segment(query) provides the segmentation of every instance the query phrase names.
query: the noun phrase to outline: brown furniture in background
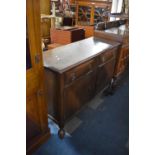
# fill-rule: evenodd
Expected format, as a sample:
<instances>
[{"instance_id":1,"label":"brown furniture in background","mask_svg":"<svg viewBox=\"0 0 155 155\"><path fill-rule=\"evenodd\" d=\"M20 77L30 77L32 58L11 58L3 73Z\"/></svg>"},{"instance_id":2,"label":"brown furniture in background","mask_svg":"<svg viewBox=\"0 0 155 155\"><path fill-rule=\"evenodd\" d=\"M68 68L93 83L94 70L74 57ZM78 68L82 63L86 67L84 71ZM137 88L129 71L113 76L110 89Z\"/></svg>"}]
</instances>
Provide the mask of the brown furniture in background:
<instances>
[{"instance_id":1,"label":"brown furniture in background","mask_svg":"<svg viewBox=\"0 0 155 155\"><path fill-rule=\"evenodd\" d=\"M86 38L94 36L94 32L95 16L95 9L98 8L102 8L106 9L108 8L110 12L111 8L111 4L113 3L107 1L95 0L77 0L75 4L76 4L76 13L75 22L76 26L81 27L83 27L85 30L85 34ZM81 12L80 9L82 7L90 8L86 11L87 10L84 10ZM82 18L84 19L81 19L80 14L80 12L82 13Z\"/></svg>"},{"instance_id":2,"label":"brown furniture in background","mask_svg":"<svg viewBox=\"0 0 155 155\"><path fill-rule=\"evenodd\" d=\"M54 118L58 124L60 128L59 133L60 138L64 138L64 130L63 130L65 122L74 114L85 104L89 101L98 93L102 90L107 88L111 82L113 75L115 66L117 51L120 44L112 41L103 42L102 39L92 37L87 39L86 39L70 44L51 50L49 50L43 53L43 56L46 81L45 79L46 88L46 92L48 104L48 113L50 118Z\"/></svg>"},{"instance_id":3,"label":"brown furniture in background","mask_svg":"<svg viewBox=\"0 0 155 155\"><path fill-rule=\"evenodd\" d=\"M129 15L127 14L120 14L116 15L110 14L109 17L110 21L112 21L116 20L114 21L119 20L126 20L127 25L129 22Z\"/></svg>"},{"instance_id":4,"label":"brown furniture in background","mask_svg":"<svg viewBox=\"0 0 155 155\"><path fill-rule=\"evenodd\" d=\"M67 44L77 41L81 40L85 38L85 32L83 28L71 27L61 27L59 28L51 29L51 43L63 44Z\"/></svg>"},{"instance_id":5,"label":"brown furniture in background","mask_svg":"<svg viewBox=\"0 0 155 155\"><path fill-rule=\"evenodd\" d=\"M94 0L77 0L76 3L76 25L84 25L86 24L82 24L80 20L79 13L79 8L82 7L87 7L91 8L88 10L90 10L89 12L85 12L85 11L82 13L84 17L85 16L87 18L85 15L87 14L91 17L89 17L87 22L88 22L90 23L86 25L94 25L95 21L95 8L104 8L102 9L106 10L104 9L109 10L109 14L111 9L112 3L113 2L104 1L98 0L100 1Z\"/></svg>"},{"instance_id":6,"label":"brown furniture in background","mask_svg":"<svg viewBox=\"0 0 155 155\"><path fill-rule=\"evenodd\" d=\"M51 23L51 19L49 18L41 18L41 35L42 39L49 39L50 37L50 31Z\"/></svg>"},{"instance_id":7,"label":"brown furniture in background","mask_svg":"<svg viewBox=\"0 0 155 155\"><path fill-rule=\"evenodd\" d=\"M118 54L116 67L115 70L115 77L117 77L122 73L123 73L127 66L128 66L129 60L129 32L128 25L125 24L117 27L111 27L111 23L109 29L107 26L105 30L99 29L101 30L95 30L94 36L110 40L119 42L120 44L121 42L121 47Z\"/></svg>"},{"instance_id":8,"label":"brown furniture in background","mask_svg":"<svg viewBox=\"0 0 155 155\"><path fill-rule=\"evenodd\" d=\"M76 11L75 22L76 26L81 27L83 27L85 30L85 36L86 38L91 37L93 36L94 32L94 9L95 9L94 5L88 3L83 1L79 2L77 0L76 5ZM84 17L86 21L81 21L80 17L79 16L79 10L81 6L84 7L89 7L90 9L90 19L87 18L84 11L82 14L83 14L83 19Z\"/></svg>"},{"instance_id":9,"label":"brown furniture in background","mask_svg":"<svg viewBox=\"0 0 155 155\"><path fill-rule=\"evenodd\" d=\"M122 25L126 25L127 26L126 22L127 24L127 20L125 19L113 19L115 20L104 22L100 22L95 26L95 30L100 30L101 31L112 28L118 28Z\"/></svg>"},{"instance_id":10,"label":"brown furniture in background","mask_svg":"<svg viewBox=\"0 0 155 155\"><path fill-rule=\"evenodd\" d=\"M74 26L75 24L75 17L74 16L72 17L63 17L63 24L61 25L66 26Z\"/></svg>"},{"instance_id":11,"label":"brown furniture in background","mask_svg":"<svg viewBox=\"0 0 155 155\"><path fill-rule=\"evenodd\" d=\"M76 2L74 1L76 0L69 0L70 4L74 3L73 4Z\"/></svg>"},{"instance_id":12,"label":"brown furniture in background","mask_svg":"<svg viewBox=\"0 0 155 155\"><path fill-rule=\"evenodd\" d=\"M38 1L39 0L26 0L26 53L26 153L28 154L32 154L32 152L48 138L50 137L50 132L48 126L47 109L47 105L45 101L44 82L42 58L41 42L40 31L40 27L37 25L40 25L40 5Z\"/></svg>"},{"instance_id":13,"label":"brown furniture in background","mask_svg":"<svg viewBox=\"0 0 155 155\"><path fill-rule=\"evenodd\" d=\"M41 35L42 39L46 39L50 38L50 33L51 23L51 19L49 18L42 18L41 23ZM44 15L50 15L51 14L50 9L50 0L40 0L38 3L40 2L40 15L38 16L41 16L41 14Z\"/></svg>"},{"instance_id":14,"label":"brown furniture in background","mask_svg":"<svg viewBox=\"0 0 155 155\"><path fill-rule=\"evenodd\" d=\"M88 38L94 36L94 26L82 26L78 25L76 26L85 30L85 38Z\"/></svg>"}]
</instances>

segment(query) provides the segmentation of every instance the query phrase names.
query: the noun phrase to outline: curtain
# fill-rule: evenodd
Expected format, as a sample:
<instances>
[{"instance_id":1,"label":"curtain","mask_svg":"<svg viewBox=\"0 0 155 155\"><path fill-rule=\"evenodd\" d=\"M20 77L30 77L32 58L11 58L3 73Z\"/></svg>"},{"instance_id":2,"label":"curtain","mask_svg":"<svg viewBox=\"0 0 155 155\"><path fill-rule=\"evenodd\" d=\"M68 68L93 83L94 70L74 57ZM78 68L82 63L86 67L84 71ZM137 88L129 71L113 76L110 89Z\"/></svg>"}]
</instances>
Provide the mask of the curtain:
<instances>
[{"instance_id":1,"label":"curtain","mask_svg":"<svg viewBox=\"0 0 155 155\"><path fill-rule=\"evenodd\" d=\"M123 0L112 0L112 4L111 13L121 13L122 10Z\"/></svg>"}]
</instances>

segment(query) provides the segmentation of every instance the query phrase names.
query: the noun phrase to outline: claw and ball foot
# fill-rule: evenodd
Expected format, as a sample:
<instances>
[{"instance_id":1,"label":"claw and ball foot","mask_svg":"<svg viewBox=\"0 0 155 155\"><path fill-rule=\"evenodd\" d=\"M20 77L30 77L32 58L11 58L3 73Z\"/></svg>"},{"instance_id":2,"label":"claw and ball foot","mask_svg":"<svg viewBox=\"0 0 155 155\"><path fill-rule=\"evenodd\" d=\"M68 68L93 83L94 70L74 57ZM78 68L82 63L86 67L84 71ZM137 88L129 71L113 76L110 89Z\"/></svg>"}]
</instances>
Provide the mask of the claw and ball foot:
<instances>
[{"instance_id":1,"label":"claw and ball foot","mask_svg":"<svg viewBox=\"0 0 155 155\"><path fill-rule=\"evenodd\" d=\"M63 139L65 135L65 133L64 129L59 129L58 134L61 140L62 139Z\"/></svg>"}]
</instances>

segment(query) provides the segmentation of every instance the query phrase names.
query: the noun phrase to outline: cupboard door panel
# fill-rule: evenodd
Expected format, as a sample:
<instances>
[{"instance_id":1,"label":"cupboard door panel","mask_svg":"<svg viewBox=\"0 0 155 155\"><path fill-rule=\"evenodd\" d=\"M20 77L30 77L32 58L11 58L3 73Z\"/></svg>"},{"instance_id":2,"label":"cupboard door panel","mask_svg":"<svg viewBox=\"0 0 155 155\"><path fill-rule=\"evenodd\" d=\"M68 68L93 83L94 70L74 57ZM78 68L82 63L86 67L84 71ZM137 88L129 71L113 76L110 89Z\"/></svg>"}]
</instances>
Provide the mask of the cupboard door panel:
<instances>
[{"instance_id":1,"label":"cupboard door panel","mask_svg":"<svg viewBox=\"0 0 155 155\"><path fill-rule=\"evenodd\" d=\"M98 65L98 69L97 80L96 85L97 89L96 87L97 92L99 92L105 88L107 86L108 86L109 83L113 75L115 62L115 59L111 59L113 60L107 62L107 63L102 66L103 65L99 66Z\"/></svg>"},{"instance_id":2,"label":"cupboard door panel","mask_svg":"<svg viewBox=\"0 0 155 155\"><path fill-rule=\"evenodd\" d=\"M65 119L69 118L72 115L76 112L86 103L93 97L95 88L95 82L94 84L95 79L95 75L92 71L92 73L85 75L83 78L79 79L73 83L73 84L66 88L65 87L64 95L65 111Z\"/></svg>"}]
</instances>

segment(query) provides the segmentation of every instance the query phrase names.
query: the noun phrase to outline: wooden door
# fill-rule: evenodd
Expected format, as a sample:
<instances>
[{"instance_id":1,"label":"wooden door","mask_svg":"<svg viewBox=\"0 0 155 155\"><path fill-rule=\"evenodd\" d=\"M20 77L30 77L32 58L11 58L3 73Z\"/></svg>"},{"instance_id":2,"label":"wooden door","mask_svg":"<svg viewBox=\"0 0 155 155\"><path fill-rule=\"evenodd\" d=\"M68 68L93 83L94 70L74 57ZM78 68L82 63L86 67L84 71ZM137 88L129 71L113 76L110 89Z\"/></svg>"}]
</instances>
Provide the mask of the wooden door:
<instances>
[{"instance_id":1,"label":"wooden door","mask_svg":"<svg viewBox=\"0 0 155 155\"><path fill-rule=\"evenodd\" d=\"M26 3L26 136L27 152L28 152L45 138L49 134L47 118L47 106L45 102L44 95L43 74L42 53L41 48L40 27L40 12L39 1L37 0L27 0Z\"/></svg>"},{"instance_id":2,"label":"wooden door","mask_svg":"<svg viewBox=\"0 0 155 155\"><path fill-rule=\"evenodd\" d=\"M97 92L99 92L105 88L107 87L110 82L110 80L111 80L113 76L114 66L115 62L114 61L110 61L112 62L109 62L106 64L102 66L99 66L98 69L97 85Z\"/></svg>"}]
</instances>

